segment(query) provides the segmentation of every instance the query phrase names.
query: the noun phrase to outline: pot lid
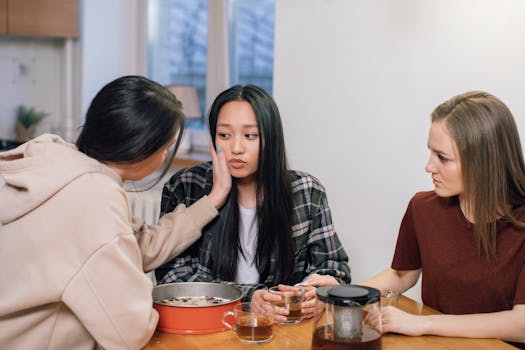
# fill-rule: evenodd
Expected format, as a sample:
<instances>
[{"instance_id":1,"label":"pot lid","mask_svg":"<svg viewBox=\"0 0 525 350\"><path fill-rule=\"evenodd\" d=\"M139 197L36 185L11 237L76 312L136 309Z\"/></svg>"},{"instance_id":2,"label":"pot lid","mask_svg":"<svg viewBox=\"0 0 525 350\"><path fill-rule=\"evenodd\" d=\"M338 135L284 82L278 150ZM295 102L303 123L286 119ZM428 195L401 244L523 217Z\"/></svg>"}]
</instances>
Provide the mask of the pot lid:
<instances>
[{"instance_id":1,"label":"pot lid","mask_svg":"<svg viewBox=\"0 0 525 350\"><path fill-rule=\"evenodd\" d=\"M363 306L369 304L378 302L380 299L380 291L374 288L356 285L342 285L338 286L329 286L319 287L317 290L317 295L320 301L341 306Z\"/></svg>"}]
</instances>

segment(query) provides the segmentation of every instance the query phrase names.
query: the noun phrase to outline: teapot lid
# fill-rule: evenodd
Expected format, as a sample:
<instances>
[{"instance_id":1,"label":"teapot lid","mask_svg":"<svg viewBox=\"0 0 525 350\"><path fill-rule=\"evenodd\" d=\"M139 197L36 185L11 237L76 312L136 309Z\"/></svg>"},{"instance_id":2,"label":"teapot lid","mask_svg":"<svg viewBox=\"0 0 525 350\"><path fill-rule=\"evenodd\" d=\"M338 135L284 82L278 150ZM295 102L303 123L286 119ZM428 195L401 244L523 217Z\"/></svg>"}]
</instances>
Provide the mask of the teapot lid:
<instances>
[{"instance_id":1,"label":"teapot lid","mask_svg":"<svg viewBox=\"0 0 525 350\"><path fill-rule=\"evenodd\" d=\"M339 286L329 286L319 287L317 290L317 296L321 301L335 305L348 306L362 306L380 301L380 291L374 288L356 285L341 285Z\"/></svg>"}]
</instances>

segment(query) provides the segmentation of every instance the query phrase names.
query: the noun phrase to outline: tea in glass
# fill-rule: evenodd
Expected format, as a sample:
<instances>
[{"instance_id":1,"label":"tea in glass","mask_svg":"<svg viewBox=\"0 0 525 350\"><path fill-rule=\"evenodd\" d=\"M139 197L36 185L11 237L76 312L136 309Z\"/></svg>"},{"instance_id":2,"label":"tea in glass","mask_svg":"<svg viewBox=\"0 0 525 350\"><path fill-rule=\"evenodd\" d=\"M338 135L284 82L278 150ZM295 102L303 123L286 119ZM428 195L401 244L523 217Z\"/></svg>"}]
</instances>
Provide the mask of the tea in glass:
<instances>
[{"instance_id":1,"label":"tea in glass","mask_svg":"<svg viewBox=\"0 0 525 350\"><path fill-rule=\"evenodd\" d=\"M280 285L269 288L269 292L280 296L282 300L274 302L274 306L281 307L288 309L289 313L287 316L287 320L282 323L298 323L302 321L303 317L301 309L302 303L304 300L304 295L305 291L304 287L300 286L295 286Z\"/></svg>"},{"instance_id":2,"label":"tea in glass","mask_svg":"<svg viewBox=\"0 0 525 350\"><path fill-rule=\"evenodd\" d=\"M273 310L267 312L261 311L257 312L253 310L250 302L244 302L236 305L233 312L231 311L225 312L222 319L223 324L234 331L241 342L248 343L264 343L270 341L273 336ZM235 321L233 325L226 321L227 316L233 317Z\"/></svg>"}]
</instances>

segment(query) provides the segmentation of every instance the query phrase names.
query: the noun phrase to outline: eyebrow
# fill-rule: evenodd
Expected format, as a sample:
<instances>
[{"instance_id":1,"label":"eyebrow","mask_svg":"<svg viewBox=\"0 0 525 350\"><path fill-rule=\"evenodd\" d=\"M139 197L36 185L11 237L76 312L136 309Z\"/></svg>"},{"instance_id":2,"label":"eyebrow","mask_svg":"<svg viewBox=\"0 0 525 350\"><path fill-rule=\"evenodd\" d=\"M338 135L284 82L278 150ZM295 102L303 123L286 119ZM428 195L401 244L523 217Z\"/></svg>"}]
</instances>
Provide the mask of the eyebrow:
<instances>
[{"instance_id":1,"label":"eyebrow","mask_svg":"<svg viewBox=\"0 0 525 350\"><path fill-rule=\"evenodd\" d=\"M257 128L257 124L245 124L241 126L244 128ZM221 123L216 125L218 126L216 127L232 127L232 125L230 124L225 123Z\"/></svg>"},{"instance_id":2,"label":"eyebrow","mask_svg":"<svg viewBox=\"0 0 525 350\"><path fill-rule=\"evenodd\" d=\"M434 148L433 148L429 145L427 143L427 148L432 151L439 154L449 156L453 156L448 153L444 151Z\"/></svg>"}]
</instances>

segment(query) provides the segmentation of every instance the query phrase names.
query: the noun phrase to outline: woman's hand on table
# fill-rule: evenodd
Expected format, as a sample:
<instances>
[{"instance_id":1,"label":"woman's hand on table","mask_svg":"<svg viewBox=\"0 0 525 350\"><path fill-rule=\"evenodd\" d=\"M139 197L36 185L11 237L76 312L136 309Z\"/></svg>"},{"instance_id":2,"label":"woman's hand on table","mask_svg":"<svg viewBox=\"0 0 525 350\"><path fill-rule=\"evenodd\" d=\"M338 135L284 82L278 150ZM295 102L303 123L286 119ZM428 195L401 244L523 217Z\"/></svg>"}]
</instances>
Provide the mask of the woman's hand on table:
<instances>
[{"instance_id":1,"label":"woman's hand on table","mask_svg":"<svg viewBox=\"0 0 525 350\"><path fill-rule=\"evenodd\" d=\"M218 209L224 204L230 192L232 184L231 174L229 170L227 162L224 154L219 147L217 153L211 144L210 148L210 152L212 159L213 182L213 186L211 191L208 195L208 197L214 206Z\"/></svg>"},{"instance_id":2,"label":"woman's hand on table","mask_svg":"<svg viewBox=\"0 0 525 350\"><path fill-rule=\"evenodd\" d=\"M419 336L425 334L424 328L427 322L424 320L425 316L415 315L405 312L393 306L387 306L382 309L381 315L382 317L382 333L397 333L412 336Z\"/></svg>"},{"instance_id":3,"label":"woman's hand on table","mask_svg":"<svg viewBox=\"0 0 525 350\"><path fill-rule=\"evenodd\" d=\"M265 289L260 289L255 291L252 295L251 304L254 311L265 314L270 313L274 314L274 322L285 322L289 313L288 309L284 307L279 307L274 305L274 303L278 303L281 299L279 295L271 293Z\"/></svg>"}]
</instances>

